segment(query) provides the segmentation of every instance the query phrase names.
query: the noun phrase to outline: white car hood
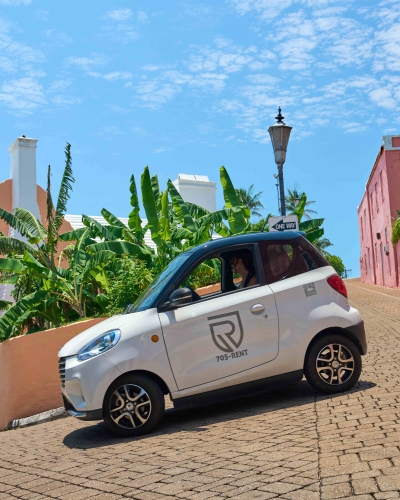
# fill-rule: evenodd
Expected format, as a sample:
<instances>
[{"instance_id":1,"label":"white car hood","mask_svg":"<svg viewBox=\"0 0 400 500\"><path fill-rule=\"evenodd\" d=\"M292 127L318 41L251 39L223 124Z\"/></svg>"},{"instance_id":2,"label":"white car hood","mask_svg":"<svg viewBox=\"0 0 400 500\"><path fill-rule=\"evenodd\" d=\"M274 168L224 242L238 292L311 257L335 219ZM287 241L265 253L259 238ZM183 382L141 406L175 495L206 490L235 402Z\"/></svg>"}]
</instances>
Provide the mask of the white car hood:
<instances>
[{"instance_id":1,"label":"white car hood","mask_svg":"<svg viewBox=\"0 0 400 500\"><path fill-rule=\"evenodd\" d=\"M59 357L65 357L77 355L80 350L88 343L95 338L108 331L122 327L125 324L133 319L133 316L140 316L141 312L129 314L113 316L103 321L80 333L65 344L60 350L58 354Z\"/></svg>"}]
</instances>

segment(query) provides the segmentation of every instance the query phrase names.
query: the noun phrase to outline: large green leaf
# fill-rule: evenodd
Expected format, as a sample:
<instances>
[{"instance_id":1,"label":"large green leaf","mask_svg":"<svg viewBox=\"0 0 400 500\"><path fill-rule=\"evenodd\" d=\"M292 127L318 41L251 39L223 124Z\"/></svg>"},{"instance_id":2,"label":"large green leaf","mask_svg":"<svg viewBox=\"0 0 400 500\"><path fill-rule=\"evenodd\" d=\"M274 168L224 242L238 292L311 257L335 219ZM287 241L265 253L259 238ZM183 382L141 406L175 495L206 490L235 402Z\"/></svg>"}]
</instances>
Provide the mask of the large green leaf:
<instances>
[{"instance_id":1,"label":"large green leaf","mask_svg":"<svg viewBox=\"0 0 400 500\"><path fill-rule=\"evenodd\" d=\"M162 246L162 240L159 234L160 230L160 226L157 209L151 182L149 170L148 166L146 166L142 175L141 180L141 184L142 198L143 204L146 214L148 221L148 225L151 235L152 239L157 246Z\"/></svg>"},{"instance_id":2,"label":"large green leaf","mask_svg":"<svg viewBox=\"0 0 400 500\"><path fill-rule=\"evenodd\" d=\"M119 227L119 228L127 230L129 228L123 223L115 216L110 212L104 208L100 211L102 215L109 225Z\"/></svg>"},{"instance_id":3,"label":"large green leaf","mask_svg":"<svg viewBox=\"0 0 400 500\"><path fill-rule=\"evenodd\" d=\"M156 205L158 211L161 211L161 193L159 185L158 177L159 176L155 175L151 177L151 184L155 201Z\"/></svg>"},{"instance_id":4,"label":"large green leaf","mask_svg":"<svg viewBox=\"0 0 400 500\"><path fill-rule=\"evenodd\" d=\"M82 221L86 227L93 227L100 238L104 238L106 240L116 240L116 236L104 226L94 219L88 216L84 215L82 215Z\"/></svg>"},{"instance_id":5,"label":"large green leaf","mask_svg":"<svg viewBox=\"0 0 400 500\"><path fill-rule=\"evenodd\" d=\"M197 220L199 218L209 214L210 213L208 210L193 203L187 202L185 202L190 214L191 215L193 219Z\"/></svg>"},{"instance_id":6,"label":"large green leaf","mask_svg":"<svg viewBox=\"0 0 400 500\"><path fill-rule=\"evenodd\" d=\"M97 252L90 257L86 264L82 274L82 280L86 278L89 273L95 269L99 268L99 266L104 265L112 261L116 257L116 253L109 250L103 250Z\"/></svg>"},{"instance_id":7,"label":"large green leaf","mask_svg":"<svg viewBox=\"0 0 400 500\"><path fill-rule=\"evenodd\" d=\"M293 210L293 215L297 215L298 217L299 222L300 222L304 214L304 213L306 206L307 201L307 197L305 193L303 193L294 211Z\"/></svg>"},{"instance_id":8,"label":"large green leaf","mask_svg":"<svg viewBox=\"0 0 400 500\"><path fill-rule=\"evenodd\" d=\"M21 274L24 271L25 267L21 262L21 260L14 259L10 258L0 258L0 271L5 272L9 272Z\"/></svg>"},{"instance_id":9,"label":"large green leaf","mask_svg":"<svg viewBox=\"0 0 400 500\"><path fill-rule=\"evenodd\" d=\"M300 222L299 226L299 230L307 232L308 230L319 228L324 222L324 218L319 218L321 219L312 219L301 222Z\"/></svg>"},{"instance_id":10,"label":"large green leaf","mask_svg":"<svg viewBox=\"0 0 400 500\"><path fill-rule=\"evenodd\" d=\"M193 232L197 232L197 227L190 213L189 209L178 191L170 180L168 180L168 187L173 207L177 215L181 221L184 227L188 229Z\"/></svg>"},{"instance_id":11,"label":"large green leaf","mask_svg":"<svg viewBox=\"0 0 400 500\"><path fill-rule=\"evenodd\" d=\"M62 241L76 241L87 231L87 227L85 226L86 227L79 228L59 235L59 239Z\"/></svg>"},{"instance_id":12,"label":"large green leaf","mask_svg":"<svg viewBox=\"0 0 400 500\"><path fill-rule=\"evenodd\" d=\"M37 254L36 250L28 244L22 241L15 238L3 236L4 237L0 237L0 255L11 254L17 254L24 255L25 250L35 255Z\"/></svg>"},{"instance_id":13,"label":"large green leaf","mask_svg":"<svg viewBox=\"0 0 400 500\"><path fill-rule=\"evenodd\" d=\"M322 228L318 229L315 229L310 231L305 234L306 239L311 243L312 243L320 238L324 235L324 229Z\"/></svg>"},{"instance_id":14,"label":"large green leaf","mask_svg":"<svg viewBox=\"0 0 400 500\"><path fill-rule=\"evenodd\" d=\"M228 173L223 165L220 169L220 179L223 190L226 209L236 208L240 208L243 210L231 212L228 217L229 227L233 235L244 231L248 225L246 218L250 217L249 210L243 207L241 202L232 183Z\"/></svg>"},{"instance_id":15,"label":"large green leaf","mask_svg":"<svg viewBox=\"0 0 400 500\"><path fill-rule=\"evenodd\" d=\"M110 303L111 301L111 297L107 294L99 294L95 297L94 301L99 305L102 310L105 310Z\"/></svg>"},{"instance_id":16,"label":"large green leaf","mask_svg":"<svg viewBox=\"0 0 400 500\"><path fill-rule=\"evenodd\" d=\"M7 224L17 231L23 236L29 238L33 238L35 237L30 231L27 225L17 217L13 214L4 209L0 208L0 218L4 220ZM0 253L2 253L1 250L0 248Z\"/></svg>"},{"instance_id":17,"label":"large green leaf","mask_svg":"<svg viewBox=\"0 0 400 500\"><path fill-rule=\"evenodd\" d=\"M169 205L168 190L165 190L161 197L161 206L160 231L160 235L163 241L166 242L171 240L171 232L169 214Z\"/></svg>"},{"instance_id":18,"label":"large green leaf","mask_svg":"<svg viewBox=\"0 0 400 500\"><path fill-rule=\"evenodd\" d=\"M140 259L149 262L152 260L152 254L144 248L134 243L123 241L110 241L108 242L102 242L93 244L88 246L87 249L90 254L94 254L96 252L107 250L113 252L118 255L128 254L134 256L136 256Z\"/></svg>"},{"instance_id":19,"label":"large green leaf","mask_svg":"<svg viewBox=\"0 0 400 500\"><path fill-rule=\"evenodd\" d=\"M130 180L130 191L131 193L130 204L133 208L129 215L128 220L128 224L129 228L137 234L141 233L142 229L141 225L142 221L139 214L140 209L139 206L139 201L137 193L137 189L135 179L133 174Z\"/></svg>"},{"instance_id":20,"label":"large green leaf","mask_svg":"<svg viewBox=\"0 0 400 500\"><path fill-rule=\"evenodd\" d=\"M70 197L70 192L72 189L72 185L75 181L72 170L71 163L71 152L70 154L71 145L67 142L65 149L65 166L58 197L54 220L54 225L56 232L60 228L63 222L63 218L66 212L67 208L67 203Z\"/></svg>"},{"instance_id":21,"label":"large green leaf","mask_svg":"<svg viewBox=\"0 0 400 500\"><path fill-rule=\"evenodd\" d=\"M6 311L0 319L0 340L3 341L19 333L16 327L20 323L20 319L24 314L24 321L29 317L29 312L33 312L35 309L46 296L48 292L41 290L39 290L22 298L14 305Z\"/></svg>"},{"instance_id":22,"label":"large green leaf","mask_svg":"<svg viewBox=\"0 0 400 500\"><path fill-rule=\"evenodd\" d=\"M87 261L89 257L86 250L87 247L92 244L93 240L90 239L91 233L91 228L87 228L86 231L76 243L74 252L72 260L73 260L72 268L73 276L76 277L82 273Z\"/></svg>"},{"instance_id":23,"label":"large green leaf","mask_svg":"<svg viewBox=\"0 0 400 500\"><path fill-rule=\"evenodd\" d=\"M13 303L8 301L2 300L0 300L0 311L2 311L6 309L7 309L8 306L12 304Z\"/></svg>"},{"instance_id":24,"label":"large green leaf","mask_svg":"<svg viewBox=\"0 0 400 500\"><path fill-rule=\"evenodd\" d=\"M28 229L31 235L34 236L37 242L44 241L46 238L46 230L41 223L32 213L27 210L20 208L15 208L15 214L16 218L20 220Z\"/></svg>"}]
</instances>

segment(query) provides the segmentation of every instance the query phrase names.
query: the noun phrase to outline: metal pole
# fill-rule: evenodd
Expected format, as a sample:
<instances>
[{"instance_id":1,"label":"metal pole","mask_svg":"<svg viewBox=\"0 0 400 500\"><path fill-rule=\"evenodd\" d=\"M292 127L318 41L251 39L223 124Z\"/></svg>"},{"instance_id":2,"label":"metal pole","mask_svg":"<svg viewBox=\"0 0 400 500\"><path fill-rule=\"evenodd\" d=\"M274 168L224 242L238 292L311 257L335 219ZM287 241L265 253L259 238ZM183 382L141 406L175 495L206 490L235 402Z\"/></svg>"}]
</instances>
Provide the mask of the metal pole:
<instances>
[{"instance_id":1,"label":"metal pole","mask_svg":"<svg viewBox=\"0 0 400 500\"><path fill-rule=\"evenodd\" d=\"M275 185L277 189L277 193L278 207L278 211L280 211L280 205L279 190L279 180Z\"/></svg>"},{"instance_id":2,"label":"metal pole","mask_svg":"<svg viewBox=\"0 0 400 500\"><path fill-rule=\"evenodd\" d=\"M279 180L280 196L280 206L281 216L286 216L285 198L284 191L283 167L283 165L278 165Z\"/></svg>"}]
</instances>

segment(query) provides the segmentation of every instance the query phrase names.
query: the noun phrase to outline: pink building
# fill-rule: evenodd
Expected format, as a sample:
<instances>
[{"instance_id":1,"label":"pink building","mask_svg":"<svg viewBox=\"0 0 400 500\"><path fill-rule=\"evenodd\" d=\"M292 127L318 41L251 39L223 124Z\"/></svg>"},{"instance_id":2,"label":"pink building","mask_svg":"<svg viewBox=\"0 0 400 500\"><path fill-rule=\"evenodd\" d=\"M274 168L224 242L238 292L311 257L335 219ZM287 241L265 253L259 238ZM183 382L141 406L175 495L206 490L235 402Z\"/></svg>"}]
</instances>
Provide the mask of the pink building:
<instances>
[{"instance_id":1,"label":"pink building","mask_svg":"<svg viewBox=\"0 0 400 500\"><path fill-rule=\"evenodd\" d=\"M394 222L397 218L397 210L400 210L400 136L383 136L383 143L378 154L366 185L366 189L358 209L358 219L360 238L360 246L361 250L360 263L361 278L363 282L395 288L400 286L400 243L394 246L391 242L392 228Z\"/></svg>"}]
</instances>

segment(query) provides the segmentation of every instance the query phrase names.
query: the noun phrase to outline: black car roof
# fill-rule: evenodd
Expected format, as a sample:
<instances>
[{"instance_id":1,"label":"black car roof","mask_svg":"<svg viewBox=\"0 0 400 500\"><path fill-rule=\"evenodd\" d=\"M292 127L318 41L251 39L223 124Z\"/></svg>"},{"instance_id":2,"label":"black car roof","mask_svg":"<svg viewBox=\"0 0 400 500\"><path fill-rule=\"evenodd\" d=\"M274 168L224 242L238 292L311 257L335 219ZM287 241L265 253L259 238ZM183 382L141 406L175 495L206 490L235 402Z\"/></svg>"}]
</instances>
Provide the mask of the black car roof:
<instances>
[{"instance_id":1,"label":"black car roof","mask_svg":"<svg viewBox=\"0 0 400 500\"><path fill-rule=\"evenodd\" d=\"M202 249L213 250L224 248L225 246L229 246L239 244L254 243L267 240L282 241L292 240L299 237L303 236L304 232L292 231L286 231L284 232L254 232L231 236L227 237L223 237L208 241L188 250L186 253L193 253Z\"/></svg>"}]
</instances>

